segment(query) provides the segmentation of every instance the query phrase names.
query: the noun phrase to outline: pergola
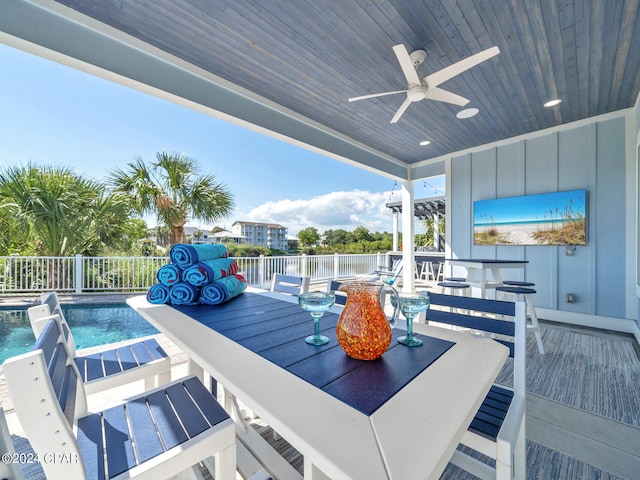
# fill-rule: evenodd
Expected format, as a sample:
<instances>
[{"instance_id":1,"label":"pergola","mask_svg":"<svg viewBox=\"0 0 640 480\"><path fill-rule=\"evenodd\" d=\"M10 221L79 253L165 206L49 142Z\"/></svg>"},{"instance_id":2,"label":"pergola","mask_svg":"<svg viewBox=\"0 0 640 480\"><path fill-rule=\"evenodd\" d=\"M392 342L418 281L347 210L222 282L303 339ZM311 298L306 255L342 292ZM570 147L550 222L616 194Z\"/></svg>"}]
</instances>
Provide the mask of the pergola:
<instances>
[{"instance_id":1,"label":"pergola","mask_svg":"<svg viewBox=\"0 0 640 480\"><path fill-rule=\"evenodd\" d=\"M440 196L438 197L424 198L414 200L413 214L416 219L422 220L433 219L434 229L434 246L440 250L439 239L439 223L445 219L446 207L446 196ZM402 212L403 206L403 202L391 202L384 205L393 212L393 250L398 252L399 242L398 244L399 216Z\"/></svg>"}]
</instances>

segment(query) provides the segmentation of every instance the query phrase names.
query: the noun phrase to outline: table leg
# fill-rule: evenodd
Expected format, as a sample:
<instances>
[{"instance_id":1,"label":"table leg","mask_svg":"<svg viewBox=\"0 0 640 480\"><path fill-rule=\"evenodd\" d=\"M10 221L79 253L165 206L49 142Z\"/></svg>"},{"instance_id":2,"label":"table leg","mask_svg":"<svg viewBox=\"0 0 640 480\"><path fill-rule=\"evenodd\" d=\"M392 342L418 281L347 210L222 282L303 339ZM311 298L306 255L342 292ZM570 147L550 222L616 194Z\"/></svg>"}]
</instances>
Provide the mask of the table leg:
<instances>
[{"instance_id":1,"label":"table leg","mask_svg":"<svg viewBox=\"0 0 640 480\"><path fill-rule=\"evenodd\" d=\"M188 360L188 373L192 375L196 375L204 384L204 369L197 363L192 359L190 357Z\"/></svg>"},{"instance_id":2,"label":"table leg","mask_svg":"<svg viewBox=\"0 0 640 480\"><path fill-rule=\"evenodd\" d=\"M320 470L305 456L304 463L304 480L329 480L331 479L327 476Z\"/></svg>"},{"instance_id":3,"label":"table leg","mask_svg":"<svg viewBox=\"0 0 640 480\"><path fill-rule=\"evenodd\" d=\"M492 271L493 279L499 286L503 283L501 275L501 272L499 268L492 268L491 271ZM496 298L495 291L494 289L494 299Z\"/></svg>"},{"instance_id":4,"label":"table leg","mask_svg":"<svg viewBox=\"0 0 640 480\"><path fill-rule=\"evenodd\" d=\"M476 268L468 268L468 271L466 279L467 282L472 282L474 281L476 276L477 270Z\"/></svg>"},{"instance_id":5,"label":"table leg","mask_svg":"<svg viewBox=\"0 0 640 480\"><path fill-rule=\"evenodd\" d=\"M473 290L474 286L478 286L481 289L481 295L482 297L483 291L482 285L484 284L484 279L482 277L479 286L477 278L478 268L468 267L468 273L466 278L466 282L470 285L470 295L473 296ZM481 277L485 276L484 275L484 270L482 270Z\"/></svg>"}]
</instances>

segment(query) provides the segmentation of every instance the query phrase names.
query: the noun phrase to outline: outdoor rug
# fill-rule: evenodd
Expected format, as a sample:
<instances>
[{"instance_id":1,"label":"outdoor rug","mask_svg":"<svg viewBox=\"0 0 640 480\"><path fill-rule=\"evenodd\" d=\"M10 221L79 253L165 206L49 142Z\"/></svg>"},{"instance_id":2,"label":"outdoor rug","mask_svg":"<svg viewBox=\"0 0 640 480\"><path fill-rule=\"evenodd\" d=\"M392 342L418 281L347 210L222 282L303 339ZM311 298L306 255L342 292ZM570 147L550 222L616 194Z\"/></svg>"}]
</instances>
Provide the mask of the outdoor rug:
<instances>
[{"instance_id":1,"label":"outdoor rug","mask_svg":"<svg viewBox=\"0 0 640 480\"><path fill-rule=\"evenodd\" d=\"M527 463L526 480L548 480L552 479L575 480L627 480L623 478L601 470L586 463L532 441L528 440L526 449ZM444 480L478 480L474 476L452 464L448 465L439 479ZM493 461L469 449L462 447L462 451L491 465L496 465Z\"/></svg>"},{"instance_id":2,"label":"outdoor rug","mask_svg":"<svg viewBox=\"0 0 640 480\"><path fill-rule=\"evenodd\" d=\"M541 333L546 355L539 354L533 333L529 332L527 336L527 392L635 427L640 429L640 360L633 344L635 340L621 335L610 335L594 329L557 327L552 324L541 324ZM508 361L496 382L507 385L512 385L512 374L511 365Z\"/></svg>"}]
</instances>

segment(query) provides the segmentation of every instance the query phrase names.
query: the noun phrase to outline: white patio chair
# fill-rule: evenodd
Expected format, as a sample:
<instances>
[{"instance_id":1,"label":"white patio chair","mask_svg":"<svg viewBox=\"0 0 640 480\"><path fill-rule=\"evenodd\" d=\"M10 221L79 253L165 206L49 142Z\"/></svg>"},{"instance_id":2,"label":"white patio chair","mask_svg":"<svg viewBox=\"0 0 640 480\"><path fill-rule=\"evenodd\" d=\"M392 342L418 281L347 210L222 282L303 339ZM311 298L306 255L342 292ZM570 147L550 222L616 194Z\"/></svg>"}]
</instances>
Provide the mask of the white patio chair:
<instances>
[{"instance_id":1,"label":"white patio chair","mask_svg":"<svg viewBox=\"0 0 640 480\"><path fill-rule=\"evenodd\" d=\"M334 294L335 298L335 305L339 306L343 306L346 304L347 296L345 292L338 290L342 283L342 282L335 280L327 280L327 292Z\"/></svg>"},{"instance_id":2,"label":"white patio chair","mask_svg":"<svg viewBox=\"0 0 640 480\"><path fill-rule=\"evenodd\" d=\"M526 389L525 382L525 333L526 329L525 306L523 302L511 302L429 293L430 306L426 314L426 321L470 329L474 335L484 332L491 335L496 335L497 341L510 347L510 355L513 359L513 388L493 385L464 435L460 443L493 459L497 462L495 469L458 449L451 458L450 462L482 479L496 478L500 480L511 479L525 479L526 465L525 420ZM455 313L448 309L460 309L479 314L475 315ZM487 314L515 318L503 320L488 317Z\"/></svg>"},{"instance_id":3,"label":"white patio chair","mask_svg":"<svg viewBox=\"0 0 640 480\"><path fill-rule=\"evenodd\" d=\"M4 374L20 423L36 454L42 459L41 465L48 479L153 479L170 478L183 472L202 462L209 463L209 457L215 454L215 478L221 480L234 480L236 467L235 423L196 377L187 377L101 411L88 413L84 387L77 369L67 349L59 317L55 314L46 324L32 351L6 360L3 365Z\"/></svg>"},{"instance_id":4,"label":"white patio chair","mask_svg":"<svg viewBox=\"0 0 640 480\"><path fill-rule=\"evenodd\" d=\"M59 316L69 354L73 359L80 374L87 395L93 394L141 380L145 380L145 389L153 388L169 382L171 378L171 367L170 358L154 338L142 340L133 340L121 344L116 348L109 346L90 354L77 356L73 336L64 315L56 292L48 292L41 295L42 304L30 307L27 311L33 332L37 340L53 314Z\"/></svg>"},{"instance_id":5,"label":"white patio chair","mask_svg":"<svg viewBox=\"0 0 640 480\"><path fill-rule=\"evenodd\" d=\"M377 277L377 279L387 284L392 286L396 286L402 278L403 264L402 260L397 260L394 264L392 269L390 270L381 269L374 272Z\"/></svg>"},{"instance_id":6,"label":"white patio chair","mask_svg":"<svg viewBox=\"0 0 640 480\"><path fill-rule=\"evenodd\" d=\"M0 478L4 480L24 480L24 478L19 461L10 461L17 457L15 457L16 454L13 442L7 423L4 410L0 406L0 457L3 459L0 462Z\"/></svg>"},{"instance_id":7,"label":"white patio chair","mask_svg":"<svg viewBox=\"0 0 640 480\"><path fill-rule=\"evenodd\" d=\"M276 273L273 277L271 288L271 292L278 292L296 296L307 292L309 288L310 277L293 276Z\"/></svg>"}]
</instances>

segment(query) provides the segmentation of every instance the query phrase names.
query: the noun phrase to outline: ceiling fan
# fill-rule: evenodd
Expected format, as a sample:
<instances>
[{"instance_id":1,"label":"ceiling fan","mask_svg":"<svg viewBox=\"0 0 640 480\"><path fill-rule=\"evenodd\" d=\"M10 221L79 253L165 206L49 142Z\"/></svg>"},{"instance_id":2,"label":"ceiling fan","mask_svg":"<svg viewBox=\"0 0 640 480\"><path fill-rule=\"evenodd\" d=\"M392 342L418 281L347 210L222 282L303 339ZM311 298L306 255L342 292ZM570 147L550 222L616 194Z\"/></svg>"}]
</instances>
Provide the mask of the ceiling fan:
<instances>
[{"instance_id":1,"label":"ceiling fan","mask_svg":"<svg viewBox=\"0 0 640 480\"><path fill-rule=\"evenodd\" d=\"M349 102L406 92L407 97L389 123L396 123L408 108L411 103L427 99L450 103L459 106L464 106L470 101L463 97L438 87L442 83L500 53L499 47L495 46L471 56L420 79L415 68L422 63L427 53L423 50L418 50L409 54L406 48L402 43L393 47L395 53L408 85L407 89L367 95L349 98Z\"/></svg>"}]
</instances>

